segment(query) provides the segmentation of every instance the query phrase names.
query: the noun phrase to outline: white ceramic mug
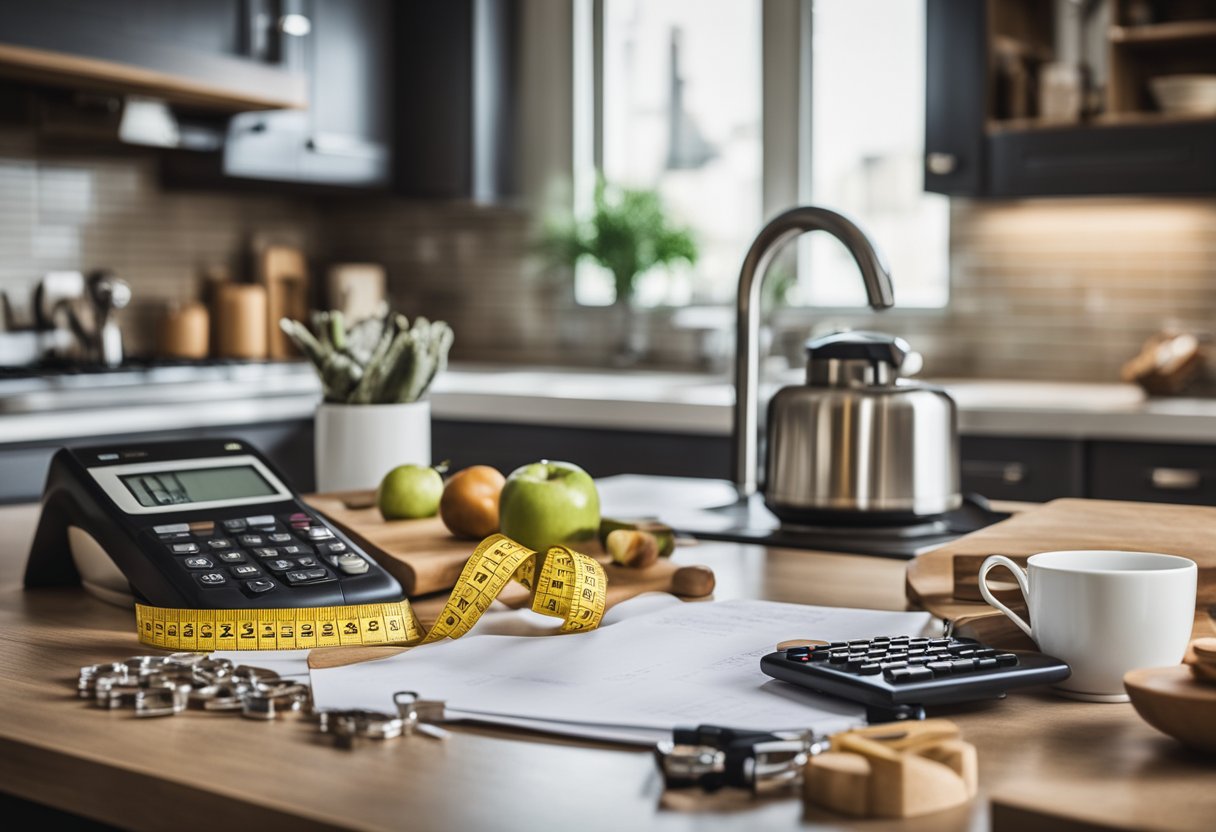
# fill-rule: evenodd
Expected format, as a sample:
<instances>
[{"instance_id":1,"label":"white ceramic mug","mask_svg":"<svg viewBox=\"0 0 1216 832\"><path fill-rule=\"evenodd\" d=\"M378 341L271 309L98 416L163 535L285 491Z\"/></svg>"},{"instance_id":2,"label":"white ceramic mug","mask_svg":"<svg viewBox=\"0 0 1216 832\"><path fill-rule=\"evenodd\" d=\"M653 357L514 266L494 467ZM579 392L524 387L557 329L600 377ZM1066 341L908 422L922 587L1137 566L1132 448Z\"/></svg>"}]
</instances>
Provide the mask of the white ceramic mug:
<instances>
[{"instance_id":1,"label":"white ceramic mug","mask_svg":"<svg viewBox=\"0 0 1216 832\"><path fill-rule=\"evenodd\" d=\"M1072 676L1056 686L1059 691L1079 700L1116 702L1128 700L1121 679L1131 669L1179 664L1183 657L1192 632L1197 588L1197 564L1180 556L1140 552L1104 551L1058 551L1032 555L1025 571L1007 557L995 554L984 561L977 576L981 593L986 602L1005 614L1039 645L1040 651L1069 663ZM1025 621L994 596L987 586L987 573L996 566L1005 566L1012 573L1028 605L1031 624Z\"/></svg>"}]
</instances>

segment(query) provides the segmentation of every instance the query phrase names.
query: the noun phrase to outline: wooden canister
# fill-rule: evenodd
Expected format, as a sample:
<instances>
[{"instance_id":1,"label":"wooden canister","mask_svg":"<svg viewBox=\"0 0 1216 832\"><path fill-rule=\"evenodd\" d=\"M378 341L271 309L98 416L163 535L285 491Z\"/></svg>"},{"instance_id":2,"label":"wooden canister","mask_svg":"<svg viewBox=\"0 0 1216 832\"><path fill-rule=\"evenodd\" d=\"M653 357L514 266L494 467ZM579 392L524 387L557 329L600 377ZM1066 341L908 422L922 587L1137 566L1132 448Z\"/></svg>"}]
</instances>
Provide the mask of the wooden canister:
<instances>
[{"instance_id":1,"label":"wooden canister","mask_svg":"<svg viewBox=\"0 0 1216 832\"><path fill-rule=\"evenodd\" d=\"M210 339L210 315L205 305L199 302L191 302L181 305L174 305L168 308L162 318L158 342L160 355L167 358L190 359L204 359L209 355Z\"/></svg>"},{"instance_id":2,"label":"wooden canister","mask_svg":"<svg viewBox=\"0 0 1216 832\"><path fill-rule=\"evenodd\" d=\"M217 284L213 312L215 323L215 355L220 358L263 359L268 357L267 306L266 288L260 285L231 283Z\"/></svg>"}]
</instances>

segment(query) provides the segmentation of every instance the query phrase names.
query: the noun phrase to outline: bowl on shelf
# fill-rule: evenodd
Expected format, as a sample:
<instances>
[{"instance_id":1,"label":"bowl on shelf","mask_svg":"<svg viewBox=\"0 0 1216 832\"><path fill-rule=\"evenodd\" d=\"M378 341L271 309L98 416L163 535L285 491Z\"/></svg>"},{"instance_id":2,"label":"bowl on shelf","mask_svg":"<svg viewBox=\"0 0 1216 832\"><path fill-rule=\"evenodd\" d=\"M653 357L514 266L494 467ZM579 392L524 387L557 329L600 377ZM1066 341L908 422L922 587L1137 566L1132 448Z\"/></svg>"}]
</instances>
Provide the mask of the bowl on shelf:
<instances>
[{"instance_id":1,"label":"bowl on shelf","mask_svg":"<svg viewBox=\"0 0 1216 832\"><path fill-rule=\"evenodd\" d=\"M1155 99L1163 112L1168 114L1189 115L1216 115L1216 74L1179 74L1157 77L1150 80L1149 85Z\"/></svg>"}]
</instances>

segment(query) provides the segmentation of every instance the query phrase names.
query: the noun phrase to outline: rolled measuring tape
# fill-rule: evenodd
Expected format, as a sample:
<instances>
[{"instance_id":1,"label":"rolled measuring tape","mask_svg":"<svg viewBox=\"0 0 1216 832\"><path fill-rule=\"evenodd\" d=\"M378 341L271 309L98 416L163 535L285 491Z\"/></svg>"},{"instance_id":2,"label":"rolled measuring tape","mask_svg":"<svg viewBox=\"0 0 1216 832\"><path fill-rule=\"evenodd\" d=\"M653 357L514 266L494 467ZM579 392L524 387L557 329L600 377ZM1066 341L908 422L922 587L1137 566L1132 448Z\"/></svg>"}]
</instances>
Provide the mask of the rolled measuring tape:
<instances>
[{"instance_id":1,"label":"rolled measuring tape","mask_svg":"<svg viewBox=\"0 0 1216 832\"><path fill-rule=\"evenodd\" d=\"M544 557L499 533L484 540L469 558L434 627L426 633L408 600L360 605L273 609L185 610L136 604L136 619L140 643L173 651L266 650L365 645L410 645L431 643L446 638L457 638L469 631L513 578L533 591L531 610L563 620L561 632L574 632L597 628L605 611L607 580L603 567L593 558L563 546L549 548Z\"/></svg>"}]
</instances>

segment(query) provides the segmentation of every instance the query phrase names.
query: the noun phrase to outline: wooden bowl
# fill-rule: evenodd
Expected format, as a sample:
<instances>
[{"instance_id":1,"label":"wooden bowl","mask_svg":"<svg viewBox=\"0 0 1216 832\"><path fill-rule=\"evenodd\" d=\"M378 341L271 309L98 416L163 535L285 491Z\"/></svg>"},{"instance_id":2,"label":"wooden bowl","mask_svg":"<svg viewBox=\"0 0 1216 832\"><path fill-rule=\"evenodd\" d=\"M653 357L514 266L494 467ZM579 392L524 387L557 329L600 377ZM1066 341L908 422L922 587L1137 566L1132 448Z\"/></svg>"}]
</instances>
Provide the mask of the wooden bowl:
<instances>
[{"instance_id":1,"label":"wooden bowl","mask_svg":"<svg viewBox=\"0 0 1216 832\"><path fill-rule=\"evenodd\" d=\"M1122 681L1137 712L1150 725L1190 747L1207 753L1216 754L1216 685L1203 684L1195 680L1190 668L1184 664L1170 667L1138 669L1128 672Z\"/></svg>"}]
</instances>

